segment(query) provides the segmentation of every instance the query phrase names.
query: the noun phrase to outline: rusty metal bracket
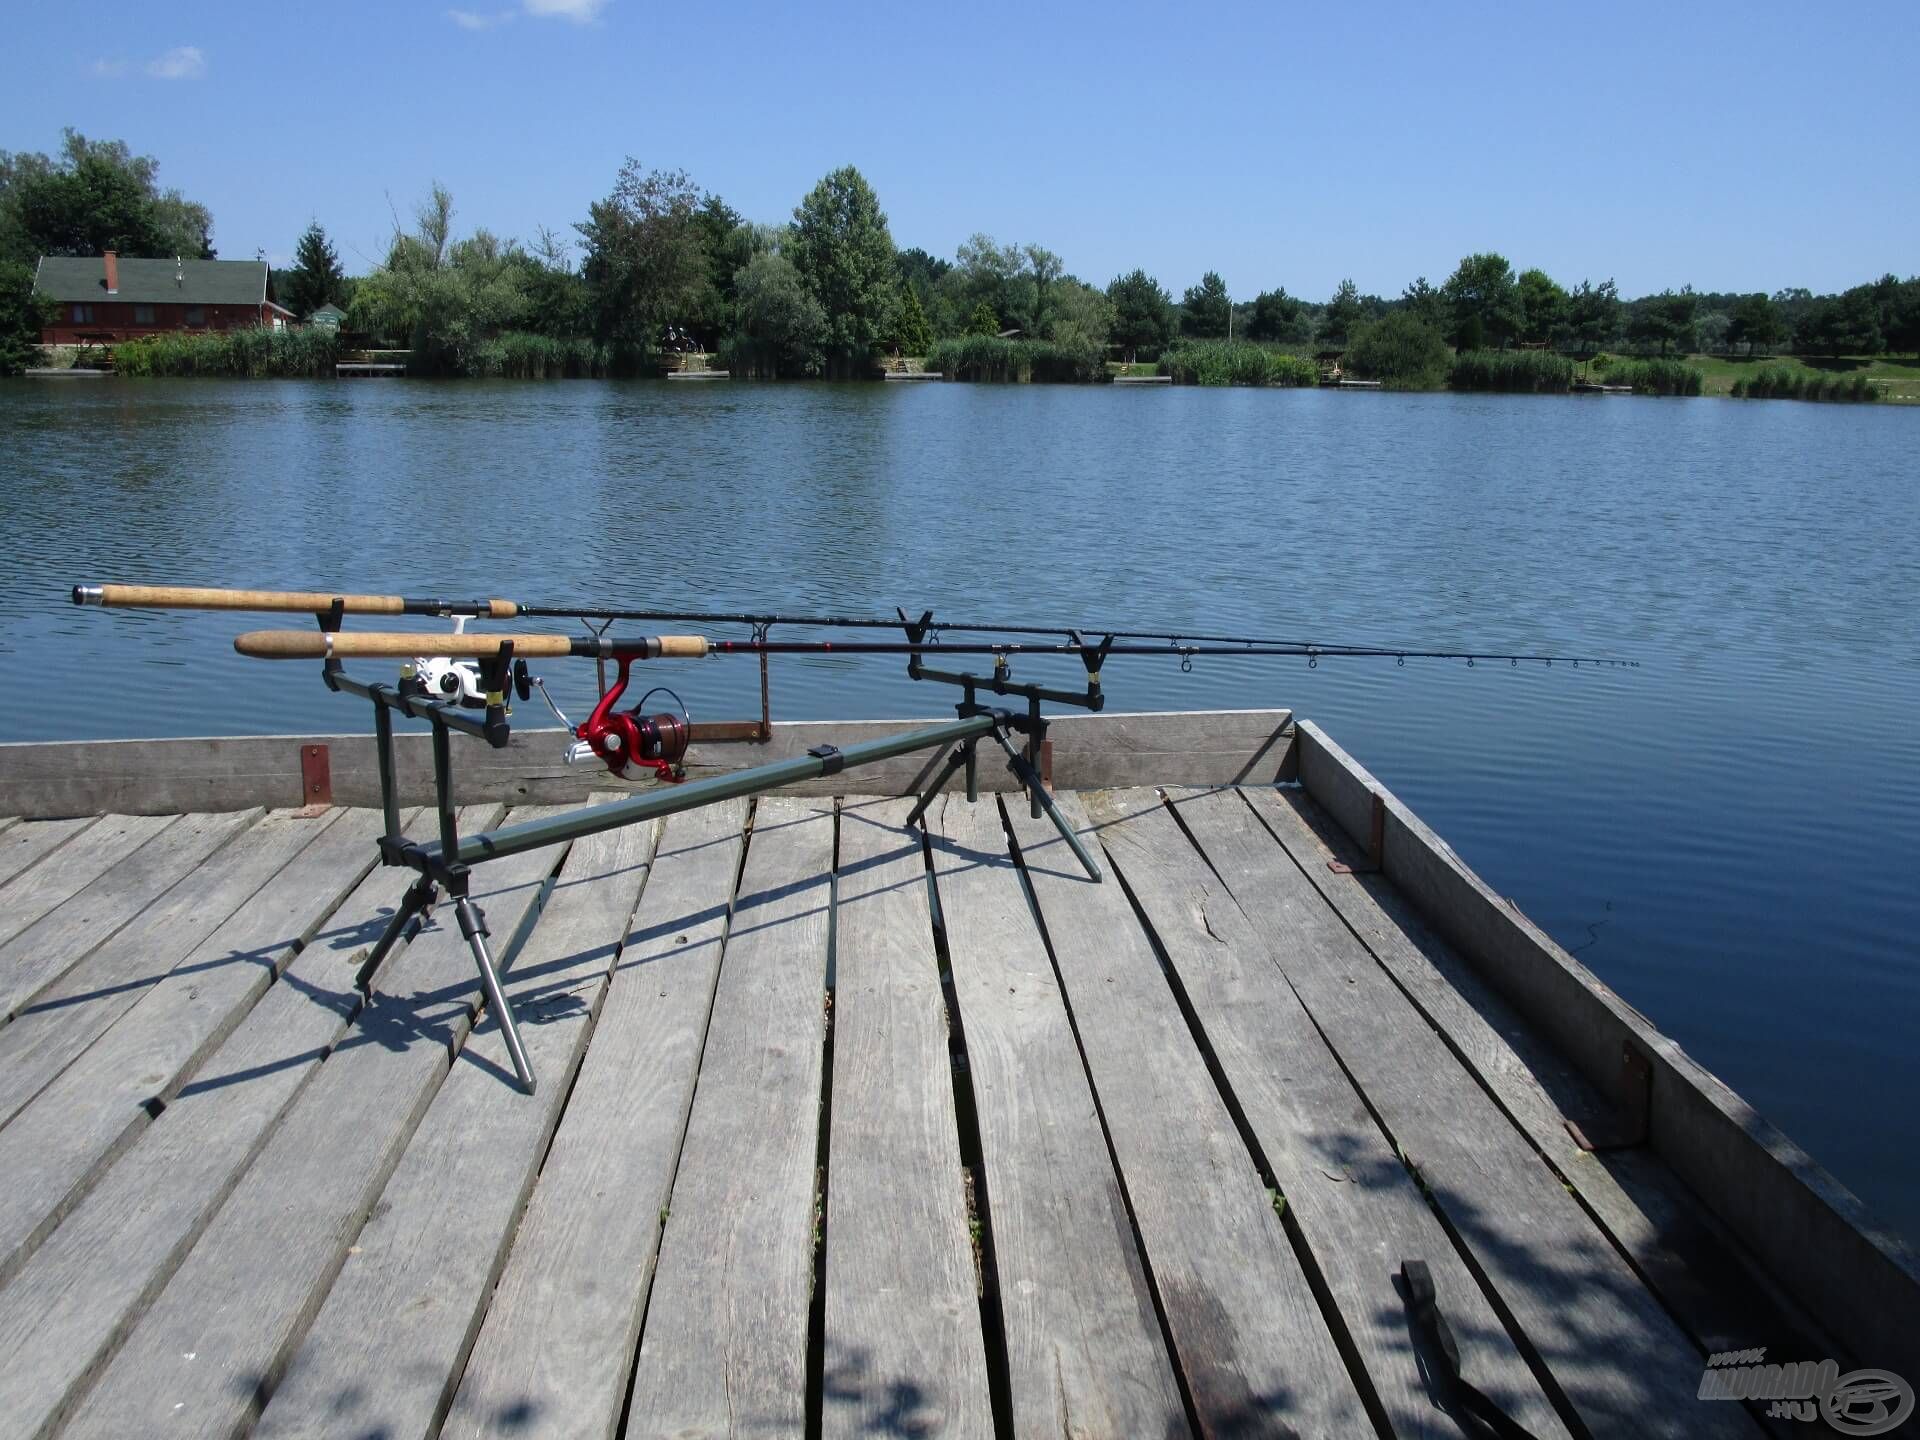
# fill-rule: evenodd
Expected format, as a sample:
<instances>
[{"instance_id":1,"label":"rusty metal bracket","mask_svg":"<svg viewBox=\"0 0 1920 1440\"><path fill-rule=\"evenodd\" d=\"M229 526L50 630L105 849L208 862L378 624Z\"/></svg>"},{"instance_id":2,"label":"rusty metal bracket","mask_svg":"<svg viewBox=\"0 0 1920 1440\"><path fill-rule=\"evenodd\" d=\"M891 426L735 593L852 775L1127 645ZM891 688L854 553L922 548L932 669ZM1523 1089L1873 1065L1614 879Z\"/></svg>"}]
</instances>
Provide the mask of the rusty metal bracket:
<instances>
[{"instance_id":1,"label":"rusty metal bracket","mask_svg":"<svg viewBox=\"0 0 1920 1440\"><path fill-rule=\"evenodd\" d=\"M1385 811L1382 796L1377 790L1371 793L1370 832L1367 844L1368 863L1352 864L1338 860L1328 861L1328 869L1335 873L1352 875L1378 873L1383 869Z\"/></svg>"},{"instance_id":2,"label":"rusty metal bracket","mask_svg":"<svg viewBox=\"0 0 1920 1440\"><path fill-rule=\"evenodd\" d=\"M327 810L332 804L329 749L324 745L301 745L300 749L301 791L304 804L299 813L303 818L310 818Z\"/></svg>"},{"instance_id":3,"label":"rusty metal bracket","mask_svg":"<svg viewBox=\"0 0 1920 1440\"><path fill-rule=\"evenodd\" d=\"M1041 773L1043 782L1048 789L1053 788L1053 771L1052 767L1053 749L1053 743L1051 739L1042 740L1041 749Z\"/></svg>"},{"instance_id":4,"label":"rusty metal bracket","mask_svg":"<svg viewBox=\"0 0 1920 1440\"><path fill-rule=\"evenodd\" d=\"M1631 1043L1623 1042L1620 1076L1621 1104L1610 1121L1595 1124L1587 1131L1571 1118L1564 1121L1565 1127L1579 1148L1590 1153L1634 1148L1646 1143L1650 1121L1651 1097L1651 1061Z\"/></svg>"}]
</instances>

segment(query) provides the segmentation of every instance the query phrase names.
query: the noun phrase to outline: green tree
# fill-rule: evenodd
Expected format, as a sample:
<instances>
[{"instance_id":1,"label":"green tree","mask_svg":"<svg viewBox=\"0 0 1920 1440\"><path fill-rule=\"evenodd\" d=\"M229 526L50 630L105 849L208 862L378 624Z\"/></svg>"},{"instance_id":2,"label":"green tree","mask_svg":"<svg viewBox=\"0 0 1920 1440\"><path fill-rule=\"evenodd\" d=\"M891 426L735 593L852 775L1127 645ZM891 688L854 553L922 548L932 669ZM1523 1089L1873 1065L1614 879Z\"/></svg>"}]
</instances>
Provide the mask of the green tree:
<instances>
[{"instance_id":1,"label":"green tree","mask_svg":"<svg viewBox=\"0 0 1920 1440\"><path fill-rule=\"evenodd\" d=\"M1764 293L1757 292L1741 298L1731 313L1727 337L1732 346L1745 345L1749 355L1769 353L1788 336L1788 328L1778 306Z\"/></svg>"},{"instance_id":2,"label":"green tree","mask_svg":"<svg viewBox=\"0 0 1920 1440\"><path fill-rule=\"evenodd\" d=\"M1567 333L1579 353L1591 355L1611 344L1620 331L1621 306L1614 280L1609 279L1596 286L1585 280L1569 294L1567 305Z\"/></svg>"},{"instance_id":3,"label":"green tree","mask_svg":"<svg viewBox=\"0 0 1920 1440\"><path fill-rule=\"evenodd\" d=\"M924 310L912 286L903 282L900 288L900 296L897 310L896 337L903 353L923 357L932 346L933 335Z\"/></svg>"},{"instance_id":4,"label":"green tree","mask_svg":"<svg viewBox=\"0 0 1920 1440\"><path fill-rule=\"evenodd\" d=\"M1221 276L1216 272L1209 271L1204 274L1199 284L1188 288L1183 295L1180 318L1181 333L1189 337L1205 339L1225 337L1228 330L1230 307L1228 291Z\"/></svg>"},{"instance_id":5,"label":"green tree","mask_svg":"<svg viewBox=\"0 0 1920 1440\"><path fill-rule=\"evenodd\" d=\"M1047 338L1057 346L1080 357L1091 367L1103 361L1114 322L1114 308L1103 293L1070 277L1063 277L1052 287Z\"/></svg>"},{"instance_id":6,"label":"green tree","mask_svg":"<svg viewBox=\"0 0 1920 1440\"><path fill-rule=\"evenodd\" d=\"M1351 279L1343 279L1323 312L1320 324L1318 342L1324 348L1345 348L1354 329L1366 316L1357 287Z\"/></svg>"},{"instance_id":7,"label":"green tree","mask_svg":"<svg viewBox=\"0 0 1920 1440\"><path fill-rule=\"evenodd\" d=\"M0 259L0 375L10 375L38 362L37 346L42 328L50 319L50 306L34 294L34 272L22 263Z\"/></svg>"},{"instance_id":8,"label":"green tree","mask_svg":"<svg viewBox=\"0 0 1920 1440\"><path fill-rule=\"evenodd\" d=\"M792 262L783 254L761 252L737 273L733 283L736 329L725 349L728 366L734 373L765 378L819 374L830 329L828 317Z\"/></svg>"},{"instance_id":9,"label":"green tree","mask_svg":"<svg viewBox=\"0 0 1920 1440\"><path fill-rule=\"evenodd\" d=\"M1000 322L991 305L983 299L975 308L969 320L966 333L972 335L993 337L998 335L1001 327Z\"/></svg>"},{"instance_id":10,"label":"green tree","mask_svg":"<svg viewBox=\"0 0 1920 1440\"><path fill-rule=\"evenodd\" d=\"M1530 343L1546 344L1552 341L1565 320L1568 298L1566 291L1540 269L1534 268L1521 273L1516 280L1516 300L1520 317L1518 337Z\"/></svg>"},{"instance_id":11,"label":"green tree","mask_svg":"<svg viewBox=\"0 0 1920 1440\"><path fill-rule=\"evenodd\" d=\"M344 295L345 276L337 252L318 222L314 219L301 235L296 245L294 266L280 276L280 302L303 319L325 304L339 304Z\"/></svg>"},{"instance_id":12,"label":"green tree","mask_svg":"<svg viewBox=\"0 0 1920 1440\"><path fill-rule=\"evenodd\" d=\"M693 322L709 279L706 235L700 215L701 194L685 171L643 171L637 160L628 157L608 198L591 204L588 220L576 225L586 247L582 270L593 333L601 341L643 348L657 348L664 326Z\"/></svg>"},{"instance_id":13,"label":"green tree","mask_svg":"<svg viewBox=\"0 0 1920 1440\"><path fill-rule=\"evenodd\" d=\"M1920 354L1920 278L1911 278L1899 284L1890 306L1885 328L1885 337L1889 352L1908 354Z\"/></svg>"},{"instance_id":14,"label":"green tree","mask_svg":"<svg viewBox=\"0 0 1920 1440\"><path fill-rule=\"evenodd\" d=\"M527 299L526 328L552 338L574 338L590 330L586 286L573 264L569 245L551 230L542 226L530 250L516 251L514 257L521 270L520 282Z\"/></svg>"},{"instance_id":15,"label":"green tree","mask_svg":"<svg viewBox=\"0 0 1920 1440\"><path fill-rule=\"evenodd\" d=\"M1449 338L1458 350L1476 349L1490 346L1504 348L1523 324L1517 287L1509 262L1497 253L1487 252L1465 256L1442 290L1451 313L1452 333Z\"/></svg>"},{"instance_id":16,"label":"green tree","mask_svg":"<svg viewBox=\"0 0 1920 1440\"><path fill-rule=\"evenodd\" d=\"M529 310L522 253L483 230L459 241L453 237L453 197L437 183L416 210L414 230L394 233L385 262L358 284L349 311L349 323L353 329L404 341L412 352L410 367L422 373L475 374L482 344L526 320Z\"/></svg>"},{"instance_id":17,"label":"green tree","mask_svg":"<svg viewBox=\"0 0 1920 1440\"><path fill-rule=\"evenodd\" d=\"M1663 357L1673 351L1684 354L1693 350L1696 342L1695 325L1699 298L1689 286L1678 292L1668 290L1635 302L1631 309L1627 327L1627 338L1638 347L1657 346Z\"/></svg>"},{"instance_id":18,"label":"green tree","mask_svg":"<svg viewBox=\"0 0 1920 1440\"><path fill-rule=\"evenodd\" d=\"M1446 302L1441 291L1434 288L1424 276L1420 276L1402 292L1401 306L1423 323L1443 334L1447 328L1449 314Z\"/></svg>"},{"instance_id":19,"label":"green tree","mask_svg":"<svg viewBox=\"0 0 1920 1440\"><path fill-rule=\"evenodd\" d=\"M1254 300L1251 313L1246 322L1246 335L1249 340L1289 343L1305 343L1311 339L1311 322L1307 319L1302 301L1288 294L1282 286L1274 290L1260 293Z\"/></svg>"},{"instance_id":20,"label":"green tree","mask_svg":"<svg viewBox=\"0 0 1920 1440\"><path fill-rule=\"evenodd\" d=\"M41 255L93 255L112 249L127 256L213 258L211 217L207 208L158 185L158 162L149 156L135 156L122 141L91 141L71 128L63 130L60 155L0 152L0 258L31 265Z\"/></svg>"},{"instance_id":21,"label":"green tree","mask_svg":"<svg viewBox=\"0 0 1920 1440\"><path fill-rule=\"evenodd\" d=\"M1345 368L1360 378L1377 379L1394 388L1433 389L1445 383L1451 356L1443 335L1406 307L1355 326L1343 359Z\"/></svg>"},{"instance_id":22,"label":"green tree","mask_svg":"<svg viewBox=\"0 0 1920 1440\"><path fill-rule=\"evenodd\" d=\"M1140 349L1157 350L1168 343L1173 333L1173 307L1171 297L1155 280L1139 268L1112 281L1105 292L1114 312L1111 340L1123 349L1130 361Z\"/></svg>"},{"instance_id":23,"label":"green tree","mask_svg":"<svg viewBox=\"0 0 1920 1440\"><path fill-rule=\"evenodd\" d=\"M795 210L791 255L792 262L827 315L826 368L831 375L845 376L863 372L871 365L872 350L891 327L897 272L894 247L885 215L871 186L853 166L846 166L825 176Z\"/></svg>"},{"instance_id":24,"label":"green tree","mask_svg":"<svg viewBox=\"0 0 1920 1440\"><path fill-rule=\"evenodd\" d=\"M1870 288L1863 285L1838 296L1820 297L1809 306L1794 330L1794 343L1797 352L1838 358L1843 355L1868 355L1878 353L1884 342Z\"/></svg>"}]
</instances>

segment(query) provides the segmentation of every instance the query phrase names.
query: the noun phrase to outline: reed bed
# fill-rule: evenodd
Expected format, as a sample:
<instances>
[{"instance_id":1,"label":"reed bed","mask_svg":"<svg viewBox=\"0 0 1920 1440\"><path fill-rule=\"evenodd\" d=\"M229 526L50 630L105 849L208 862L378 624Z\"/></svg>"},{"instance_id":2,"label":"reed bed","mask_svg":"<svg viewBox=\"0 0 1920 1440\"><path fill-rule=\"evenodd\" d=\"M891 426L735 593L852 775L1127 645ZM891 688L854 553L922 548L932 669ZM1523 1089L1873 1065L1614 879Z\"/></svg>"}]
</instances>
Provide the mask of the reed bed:
<instances>
[{"instance_id":1,"label":"reed bed","mask_svg":"<svg viewBox=\"0 0 1920 1440\"><path fill-rule=\"evenodd\" d=\"M165 333L121 342L112 347L116 372L133 377L205 376L255 378L332 376L341 351L337 332L317 327L283 330L253 327L225 331Z\"/></svg>"},{"instance_id":2,"label":"reed bed","mask_svg":"<svg viewBox=\"0 0 1920 1440\"><path fill-rule=\"evenodd\" d=\"M1735 381L1730 394L1735 398L1773 398L1852 403L1873 402L1879 397L1865 375L1839 376L1785 366L1773 366Z\"/></svg>"},{"instance_id":3,"label":"reed bed","mask_svg":"<svg viewBox=\"0 0 1920 1440\"><path fill-rule=\"evenodd\" d=\"M1562 393L1570 391L1574 380L1574 363L1566 357L1542 350L1469 350L1455 356L1448 375L1448 384L1452 389L1517 393Z\"/></svg>"},{"instance_id":4,"label":"reed bed","mask_svg":"<svg viewBox=\"0 0 1920 1440\"><path fill-rule=\"evenodd\" d=\"M952 380L994 383L1075 383L1098 382L1108 378L1103 359L1096 353L1080 351L1043 341L1010 340L992 336L968 335L935 342L924 359L924 368Z\"/></svg>"},{"instance_id":5,"label":"reed bed","mask_svg":"<svg viewBox=\"0 0 1920 1440\"><path fill-rule=\"evenodd\" d=\"M1156 372L1171 377L1175 383L1208 386L1252 386L1307 387L1318 385L1318 369L1312 359L1268 348L1252 342L1201 341L1182 343L1161 354Z\"/></svg>"},{"instance_id":6,"label":"reed bed","mask_svg":"<svg viewBox=\"0 0 1920 1440\"><path fill-rule=\"evenodd\" d=\"M1601 356L1593 362L1593 376L1599 383L1630 386L1636 394L1670 396L1698 396L1702 393L1703 373L1697 368L1671 358L1626 358Z\"/></svg>"}]
</instances>

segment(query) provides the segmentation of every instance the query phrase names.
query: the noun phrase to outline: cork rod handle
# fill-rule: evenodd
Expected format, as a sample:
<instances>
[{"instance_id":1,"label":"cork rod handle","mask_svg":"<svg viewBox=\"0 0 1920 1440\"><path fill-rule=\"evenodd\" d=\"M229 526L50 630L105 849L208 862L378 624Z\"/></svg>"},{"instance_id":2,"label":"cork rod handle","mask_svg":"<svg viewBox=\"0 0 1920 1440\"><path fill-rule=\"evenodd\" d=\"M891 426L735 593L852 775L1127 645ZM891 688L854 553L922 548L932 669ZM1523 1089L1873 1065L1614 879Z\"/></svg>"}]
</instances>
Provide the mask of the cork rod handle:
<instances>
[{"instance_id":1,"label":"cork rod handle","mask_svg":"<svg viewBox=\"0 0 1920 1440\"><path fill-rule=\"evenodd\" d=\"M346 614L406 614L406 598L396 595L343 594L325 591L294 591L146 585L104 584L95 586L81 585L73 587L74 604L129 608L174 608L236 611L321 613L329 610L336 598L341 600ZM510 600L488 600L490 618L507 619L517 616L519 607Z\"/></svg>"},{"instance_id":2,"label":"cork rod handle","mask_svg":"<svg viewBox=\"0 0 1920 1440\"><path fill-rule=\"evenodd\" d=\"M541 634L492 635L486 634L342 632L333 635L318 631L262 630L240 634L233 643L238 654L263 659L300 659L437 656L465 658L483 658L498 655L503 641L512 639L516 657L568 656L574 643L568 636Z\"/></svg>"}]
</instances>

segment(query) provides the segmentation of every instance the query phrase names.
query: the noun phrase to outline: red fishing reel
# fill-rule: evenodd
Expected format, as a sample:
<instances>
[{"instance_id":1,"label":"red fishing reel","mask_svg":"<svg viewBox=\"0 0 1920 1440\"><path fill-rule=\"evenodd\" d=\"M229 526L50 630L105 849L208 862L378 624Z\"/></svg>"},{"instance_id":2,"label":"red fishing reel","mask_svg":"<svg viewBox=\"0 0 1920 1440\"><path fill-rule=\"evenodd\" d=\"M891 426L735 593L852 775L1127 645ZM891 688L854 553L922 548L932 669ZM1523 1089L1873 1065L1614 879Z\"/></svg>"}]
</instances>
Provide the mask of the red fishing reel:
<instances>
[{"instance_id":1,"label":"red fishing reel","mask_svg":"<svg viewBox=\"0 0 1920 1440\"><path fill-rule=\"evenodd\" d=\"M601 697L588 720L576 728L576 734L616 777L629 778L629 770L649 768L664 782L684 779L684 759L691 737L691 717L680 695L666 687L651 688L629 711L616 709L629 682L630 658L620 658L617 680ZM648 701L656 694L667 694L679 708L679 712L644 713Z\"/></svg>"}]
</instances>

